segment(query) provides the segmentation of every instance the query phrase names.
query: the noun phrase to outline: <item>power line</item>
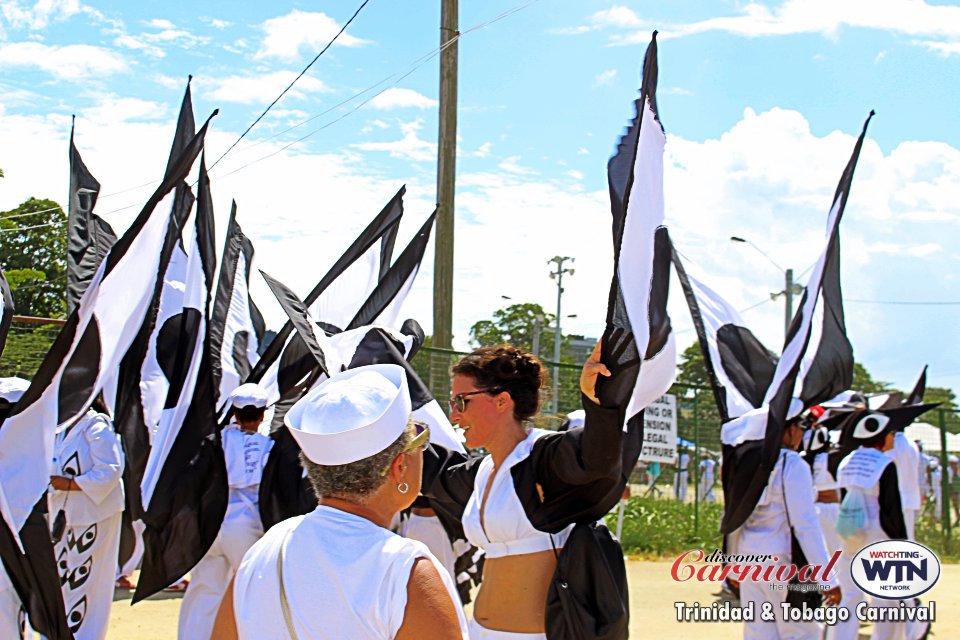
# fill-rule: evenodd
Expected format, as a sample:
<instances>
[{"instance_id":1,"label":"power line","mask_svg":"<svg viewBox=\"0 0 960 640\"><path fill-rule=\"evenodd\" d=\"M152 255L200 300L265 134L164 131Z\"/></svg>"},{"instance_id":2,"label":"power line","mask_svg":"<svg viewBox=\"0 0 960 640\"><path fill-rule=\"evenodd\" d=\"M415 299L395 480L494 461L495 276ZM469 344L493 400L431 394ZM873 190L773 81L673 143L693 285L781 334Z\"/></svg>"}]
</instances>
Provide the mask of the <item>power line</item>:
<instances>
[{"instance_id":1,"label":"power line","mask_svg":"<svg viewBox=\"0 0 960 640\"><path fill-rule=\"evenodd\" d=\"M0 220L5 220L46 213L62 210L60 206L52 208L30 212L0 217Z\"/></svg>"},{"instance_id":2,"label":"power line","mask_svg":"<svg viewBox=\"0 0 960 640\"><path fill-rule=\"evenodd\" d=\"M843 301L848 302L870 304L892 305L915 306L956 306L960 305L960 301L893 301L871 300L844 298Z\"/></svg>"},{"instance_id":3,"label":"power line","mask_svg":"<svg viewBox=\"0 0 960 640\"><path fill-rule=\"evenodd\" d=\"M224 153L210 166L211 171L261 120L271 109L294 85L333 44L353 21L364 7L368 4L370 0L364 0L355 12L350 18L330 41L297 76L266 108L256 119Z\"/></svg>"},{"instance_id":4,"label":"power line","mask_svg":"<svg viewBox=\"0 0 960 640\"><path fill-rule=\"evenodd\" d=\"M7 229L0 229L0 233L12 233L19 232L64 224L65 221L58 221L44 224L28 226L24 227L18 227Z\"/></svg>"}]
</instances>

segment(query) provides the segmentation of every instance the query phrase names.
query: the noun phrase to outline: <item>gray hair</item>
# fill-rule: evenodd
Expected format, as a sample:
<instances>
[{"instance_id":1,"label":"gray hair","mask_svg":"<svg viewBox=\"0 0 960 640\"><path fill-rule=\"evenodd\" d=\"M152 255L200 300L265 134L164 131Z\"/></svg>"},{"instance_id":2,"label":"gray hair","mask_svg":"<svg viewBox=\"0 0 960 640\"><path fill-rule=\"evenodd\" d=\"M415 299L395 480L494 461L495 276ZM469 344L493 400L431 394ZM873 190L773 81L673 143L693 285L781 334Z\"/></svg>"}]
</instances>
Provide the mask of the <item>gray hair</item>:
<instances>
[{"instance_id":1,"label":"gray hair","mask_svg":"<svg viewBox=\"0 0 960 640\"><path fill-rule=\"evenodd\" d=\"M307 473L308 478L318 499L324 496L340 498L361 504L382 485L387 481L384 471L415 437L414 423L411 418L398 439L383 450L366 458L351 463L340 465L320 465L310 460L301 451L299 460Z\"/></svg>"}]
</instances>

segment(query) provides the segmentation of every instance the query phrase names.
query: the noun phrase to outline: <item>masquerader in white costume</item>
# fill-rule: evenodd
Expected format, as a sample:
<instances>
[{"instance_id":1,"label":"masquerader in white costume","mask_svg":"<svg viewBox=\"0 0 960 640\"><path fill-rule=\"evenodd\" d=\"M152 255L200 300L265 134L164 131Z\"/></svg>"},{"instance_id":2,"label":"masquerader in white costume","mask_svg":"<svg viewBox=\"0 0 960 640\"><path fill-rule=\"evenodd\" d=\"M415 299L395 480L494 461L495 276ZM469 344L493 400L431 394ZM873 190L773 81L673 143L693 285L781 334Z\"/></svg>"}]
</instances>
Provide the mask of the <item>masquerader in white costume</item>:
<instances>
[{"instance_id":1,"label":"masquerader in white costume","mask_svg":"<svg viewBox=\"0 0 960 640\"><path fill-rule=\"evenodd\" d=\"M938 459L933 456L927 456L927 464L929 483L929 495L932 502L932 507L934 510L934 517L938 522L942 517L942 469Z\"/></svg>"},{"instance_id":2,"label":"masquerader in white costume","mask_svg":"<svg viewBox=\"0 0 960 640\"><path fill-rule=\"evenodd\" d=\"M453 580L423 543L397 536L387 528L395 514L412 504L420 489L424 447L429 431L410 421L411 403L405 371L397 365L383 364L360 367L333 375L297 402L285 416L285 423L302 450L301 459L321 503L313 512L278 523L247 552L219 612L215 629L216 638L382 639L417 640L424 638L443 640L466 637L466 621Z\"/></svg>"},{"instance_id":3,"label":"masquerader in white costume","mask_svg":"<svg viewBox=\"0 0 960 640\"><path fill-rule=\"evenodd\" d=\"M685 502L687 489L690 459L689 455L682 446L678 450L677 464L675 464L674 487L674 498L681 502Z\"/></svg>"},{"instance_id":4,"label":"masquerader in white costume","mask_svg":"<svg viewBox=\"0 0 960 640\"><path fill-rule=\"evenodd\" d=\"M258 507L258 497L261 475L273 442L270 438L258 433L267 406L267 393L255 383L247 383L236 388L230 396L231 423L222 431L222 438L229 490L227 508L219 534L208 551L190 573L191 579L181 605L177 637L185 640L210 637L217 611L232 577L246 552L264 533Z\"/></svg>"},{"instance_id":5,"label":"masquerader in white costume","mask_svg":"<svg viewBox=\"0 0 960 640\"><path fill-rule=\"evenodd\" d=\"M841 462L838 473L838 483L844 493L839 513L837 528L844 541L844 553L840 571L849 572L850 559L866 545L883 540L908 538L901 504L897 465L884 452L891 450L894 442L895 423L887 415L878 411L862 411L852 416L851 437L861 445ZM923 629L912 631L905 622L874 622L871 639L876 640L916 640L924 633ZM857 639L857 625L855 616L854 620L838 624L831 638L841 639ZM871 597L869 599L874 607L899 607L902 601ZM855 606L854 598L863 598L861 594L845 593L841 606Z\"/></svg>"},{"instance_id":6,"label":"masquerader in white costume","mask_svg":"<svg viewBox=\"0 0 960 640\"><path fill-rule=\"evenodd\" d=\"M909 440L903 431L897 431L894 436L893 448L886 453L896 464L902 508L907 530L908 539L915 540L915 522L921 507L921 490L919 482L921 461L921 454L915 443Z\"/></svg>"},{"instance_id":7,"label":"masquerader in white costume","mask_svg":"<svg viewBox=\"0 0 960 640\"><path fill-rule=\"evenodd\" d=\"M22 627L22 604L2 564L0 564L0 638L20 638ZM3 418L24 393L29 386L29 381L16 377L0 378L0 424Z\"/></svg>"},{"instance_id":8,"label":"masquerader in white costume","mask_svg":"<svg viewBox=\"0 0 960 640\"><path fill-rule=\"evenodd\" d=\"M754 510L742 526L728 536L728 549L735 554L768 554L778 558L777 565L798 564L797 559L791 557L792 536L796 537L808 564L826 567L830 558L819 524L814 502L813 480L810 468L796 451L802 440L803 434L799 417L789 420L783 434L783 446L765 488ZM749 580L740 582L740 599L743 606L752 603L757 614L754 621L744 623L744 638L751 640L803 640L818 640L822 637L823 625L816 622L785 621L780 607L788 595L787 589L774 588L774 583ZM829 588L822 594L825 605L836 605L841 599L841 590L832 571L822 582ZM766 602L772 604L776 621L763 621L759 614Z\"/></svg>"},{"instance_id":9,"label":"masquerader in white costume","mask_svg":"<svg viewBox=\"0 0 960 640\"><path fill-rule=\"evenodd\" d=\"M716 462L708 456L703 458L699 464L700 470L699 492L698 501L716 502L716 498L714 494L715 477L715 472Z\"/></svg>"},{"instance_id":10,"label":"masquerader in white costume","mask_svg":"<svg viewBox=\"0 0 960 640\"><path fill-rule=\"evenodd\" d=\"M124 459L119 438L102 402L98 399L90 410L56 436L50 483L52 490L48 496L48 504L55 542L54 550L60 575L68 622L76 640L105 639L110 614L119 546L121 517L124 506L124 495L121 481Z\"/></svg>"}]
</instances>

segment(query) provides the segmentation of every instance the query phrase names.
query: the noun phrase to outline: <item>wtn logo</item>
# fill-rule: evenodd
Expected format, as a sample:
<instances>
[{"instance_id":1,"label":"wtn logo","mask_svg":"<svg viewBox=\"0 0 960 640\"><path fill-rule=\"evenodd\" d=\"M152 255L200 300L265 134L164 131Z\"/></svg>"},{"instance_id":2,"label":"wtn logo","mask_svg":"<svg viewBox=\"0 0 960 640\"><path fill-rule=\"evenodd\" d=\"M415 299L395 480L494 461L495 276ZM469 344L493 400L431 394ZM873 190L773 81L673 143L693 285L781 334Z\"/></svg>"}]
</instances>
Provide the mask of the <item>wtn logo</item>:
<instances>
[{"instance_id":1,"label":"wtn logo","mask_svg":"<svg viewBox=\"0 0 960 640\"><path fill-rule=\"evenodd\" d=\"M894 582L899 583L913 579L927 580L928 572L926 558L918 564L907 560L882 560L870 561L866 559L861 560L866 578L870 581L877 580L888 581L892 570L895 575Z\"/></svg>"},{"instance_id":2,"label":"wtn logo","mask_svg":"<svg viewBox=\"0 0 960 640\"><path fill-rule=\"evenodd\" d=\"M940 562L934 552L920 544L903 540L889 540L874 543L860 550L852 560L850 569L853 580L863 591L874 596L887 599L903 599L916 597L930 589L938 580L940 573Z\"/></svg>"}]
</instances>

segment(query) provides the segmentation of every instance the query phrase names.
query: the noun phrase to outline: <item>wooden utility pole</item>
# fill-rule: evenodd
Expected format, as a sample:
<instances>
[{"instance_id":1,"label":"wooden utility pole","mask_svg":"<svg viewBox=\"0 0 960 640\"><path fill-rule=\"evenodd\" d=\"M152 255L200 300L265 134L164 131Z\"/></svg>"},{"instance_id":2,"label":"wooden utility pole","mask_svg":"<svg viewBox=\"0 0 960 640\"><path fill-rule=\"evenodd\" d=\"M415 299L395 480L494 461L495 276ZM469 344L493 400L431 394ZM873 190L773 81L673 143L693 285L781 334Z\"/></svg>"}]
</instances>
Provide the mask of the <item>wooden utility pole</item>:
<instances>
[{"instance_id":1,"label":"wooden utility pole","mask_svg":"<svg viewBox=\"0 0 960 640\"><path fill-rule=\"evenodd\" d=\"M433 346L450 349L452 345L452 313L454 246L454 212L457 122L458 22L458 0L441 0L440 44L443 48L440 59L439 114L437 191L438 214L436 219L433 313ZM446 367L441 371L435 371L438 367L431 366L431 387L436 395L442 399L442 378L449 382Z\"/></svg>"}]
</instances>

